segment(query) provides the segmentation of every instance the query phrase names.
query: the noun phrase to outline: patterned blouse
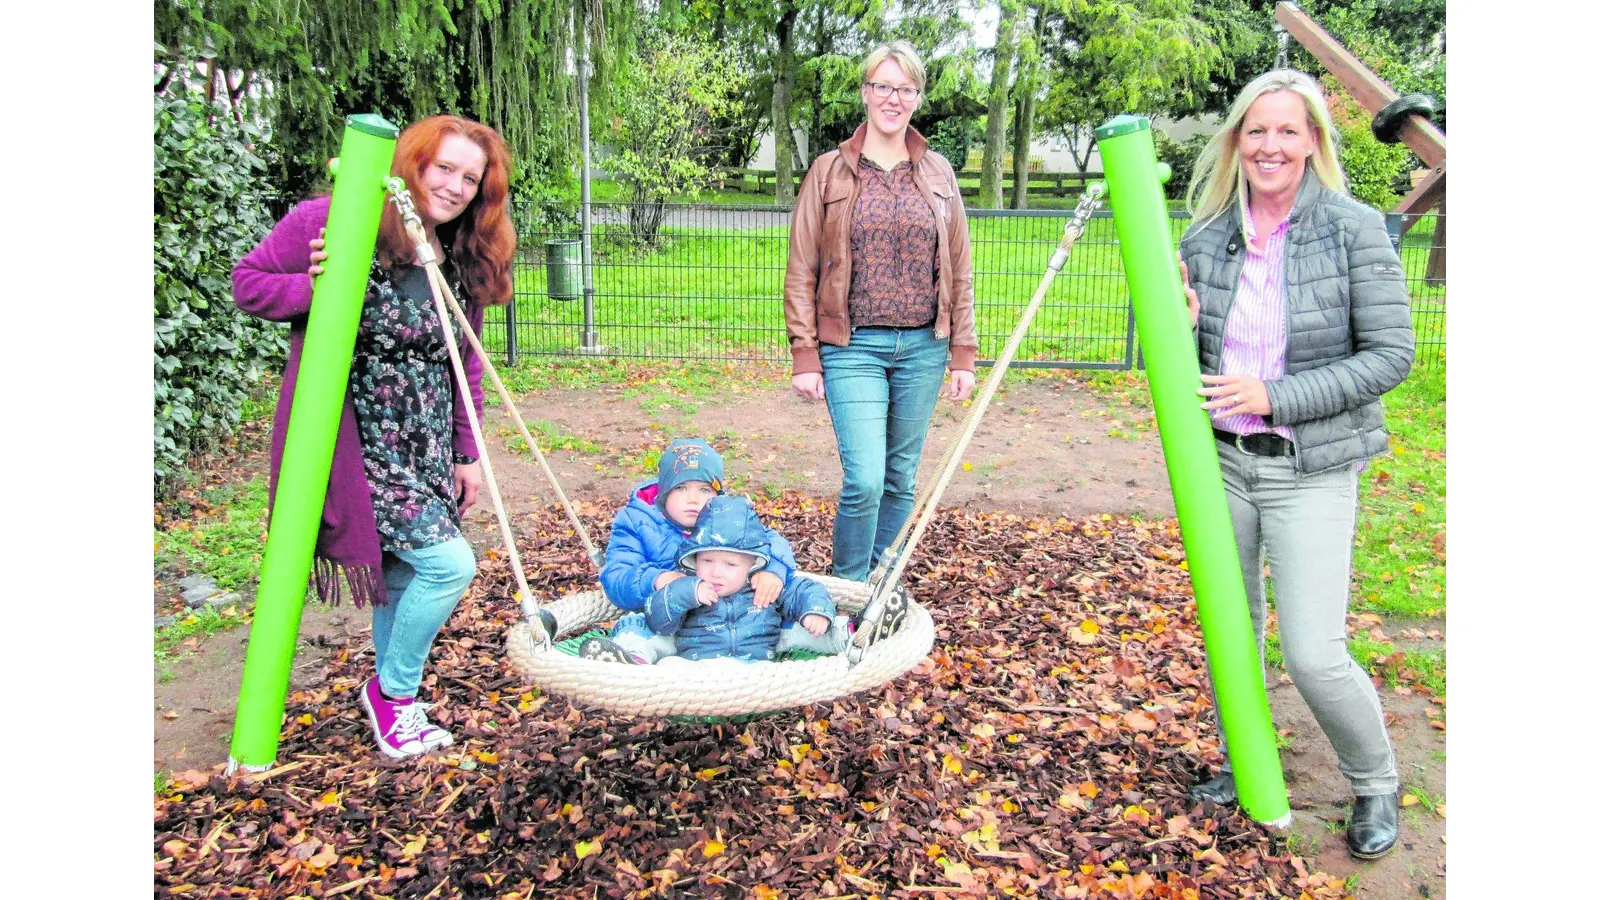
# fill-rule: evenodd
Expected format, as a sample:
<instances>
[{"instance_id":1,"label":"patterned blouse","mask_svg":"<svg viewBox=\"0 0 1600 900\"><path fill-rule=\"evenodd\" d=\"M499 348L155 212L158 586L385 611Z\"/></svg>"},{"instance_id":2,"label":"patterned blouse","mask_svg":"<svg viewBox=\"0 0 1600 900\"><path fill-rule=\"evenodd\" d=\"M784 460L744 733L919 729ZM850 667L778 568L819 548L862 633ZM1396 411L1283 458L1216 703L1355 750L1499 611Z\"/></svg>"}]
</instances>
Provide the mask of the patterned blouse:
<instances>
[{"instance_id":1,"label":"patterned blouse","mask_svg":"<svg viewBox=\"0 0 1600 900\"><path fill-rule=\"evenodd\" d=\"M853 215L850 240L851 278L848 305L851 326L926 327L937 317L937 223L931 208L913 180L911 161L903 161L887 171L863 155L860 166L861 184Z\"/></svg>"},{"instance_id":2,"label":"patterned blouse","mask_svg":"<svg viewBox=\"0 0 1600 900\"><path fill-rule=\"evenodd\" d=\"M403 265L387 270L374 261L356 342L351 373L351 385L360 440L382 549L420 550L460 536L460 522L453 482L453 374L425 268ZM457 297L465 300L449 263L443 267ZM460 326L453 319L451 338L460 343Z\"/></svg>"}]
</instances>

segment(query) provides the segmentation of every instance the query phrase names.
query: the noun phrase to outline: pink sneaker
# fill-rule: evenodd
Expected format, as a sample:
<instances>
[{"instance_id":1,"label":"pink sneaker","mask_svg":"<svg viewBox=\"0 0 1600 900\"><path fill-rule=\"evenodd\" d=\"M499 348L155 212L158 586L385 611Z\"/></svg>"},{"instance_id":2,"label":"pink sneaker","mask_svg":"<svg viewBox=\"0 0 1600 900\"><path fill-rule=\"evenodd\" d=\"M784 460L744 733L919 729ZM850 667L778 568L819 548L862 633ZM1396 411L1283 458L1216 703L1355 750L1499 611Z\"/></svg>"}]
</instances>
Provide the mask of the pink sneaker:
<instances>
[{"instance_id":1,"label":"pink sneaker","mask_svg":"<svg viewBox=\"0 0 1600 900\"><path fill-rule=\"evenodd\" d=\"M377 678L373 677L363 687L361 694L362 705L367 712L380 750L391 759L422 755L430 750L453 744L453 735L428 721L425 713L429 705L411 700L397 702L388 700L380 692Z\"/></svg>"}]
</instances>

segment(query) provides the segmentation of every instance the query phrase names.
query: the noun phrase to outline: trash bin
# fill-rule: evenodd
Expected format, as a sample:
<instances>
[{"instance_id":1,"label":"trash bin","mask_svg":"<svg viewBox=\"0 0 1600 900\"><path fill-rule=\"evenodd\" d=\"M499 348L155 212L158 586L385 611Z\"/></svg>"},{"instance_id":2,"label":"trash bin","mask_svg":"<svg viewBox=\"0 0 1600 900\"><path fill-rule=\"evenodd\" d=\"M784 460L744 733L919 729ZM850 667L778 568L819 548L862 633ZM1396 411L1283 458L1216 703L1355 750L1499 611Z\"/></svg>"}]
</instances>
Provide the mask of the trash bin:
<instances>
[{"instance_id":1,"label":"trash bin","mask_svg":"<svg viewBox=\"0 0 1600 900\"><path fill-rule=\"evenodd\" d=\"M550 297L557 300L572 300L581 297L583 291L582 268L582 241L577 239L556 239L545 242L546 256L547 290Z\"/></svg>"}]
</instances>

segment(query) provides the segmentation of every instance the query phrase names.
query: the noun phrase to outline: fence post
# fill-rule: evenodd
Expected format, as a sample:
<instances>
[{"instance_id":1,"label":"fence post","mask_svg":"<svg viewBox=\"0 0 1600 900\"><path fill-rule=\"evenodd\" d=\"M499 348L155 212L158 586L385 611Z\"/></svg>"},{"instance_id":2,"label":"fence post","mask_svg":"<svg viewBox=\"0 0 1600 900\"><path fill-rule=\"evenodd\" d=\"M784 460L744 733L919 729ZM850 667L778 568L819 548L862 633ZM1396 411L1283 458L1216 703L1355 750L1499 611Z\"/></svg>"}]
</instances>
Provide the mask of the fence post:
<instances>
[{"instance_id":1,"label":"fence post","mask_svg":"<svg viewBox=\"0 0 1600 900\"><path fill-rule=\"evenodd\" d=\"M514 289L512 298L505 307L506 347L506 365L513 368L517 363L516 328L516 319L515 312L518 300L517 294Z\"/></svg>"}]
</instances>

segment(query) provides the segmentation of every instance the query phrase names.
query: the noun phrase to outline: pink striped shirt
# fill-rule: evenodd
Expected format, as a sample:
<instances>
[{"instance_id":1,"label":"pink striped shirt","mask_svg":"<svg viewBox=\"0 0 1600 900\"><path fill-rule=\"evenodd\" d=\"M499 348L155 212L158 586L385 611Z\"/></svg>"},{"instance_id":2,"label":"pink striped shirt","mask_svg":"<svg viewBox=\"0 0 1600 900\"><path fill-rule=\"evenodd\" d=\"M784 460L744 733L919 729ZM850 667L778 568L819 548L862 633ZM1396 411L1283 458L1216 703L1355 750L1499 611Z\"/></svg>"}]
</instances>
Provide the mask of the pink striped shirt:
<instances>
[{"instance_id":1,"label":"pink striped shirt","mask_svg":"<svg viewBox=\"0 0 1600 900\"><path fill-rule=\"evenodd\" d=\"M1287 344L1287 306L1285 284L1285 248L1289 222L1288 216L1267 238L1264 249L1258 251L1253 242L1256 236L1255 223L1246 207L1243 226L1246 239L1246 255L1233 303L1226 317L1220 373L1226 375L1250 375L1266 383L1284 376ZM1213 424L1221 430L1238 434L1273 433L1292 441L1294 431L1288 425L1269 427L1262 416L1254 414L1219 415L1220 410L1211 410Z\"/></svg>"}]
</instances>

